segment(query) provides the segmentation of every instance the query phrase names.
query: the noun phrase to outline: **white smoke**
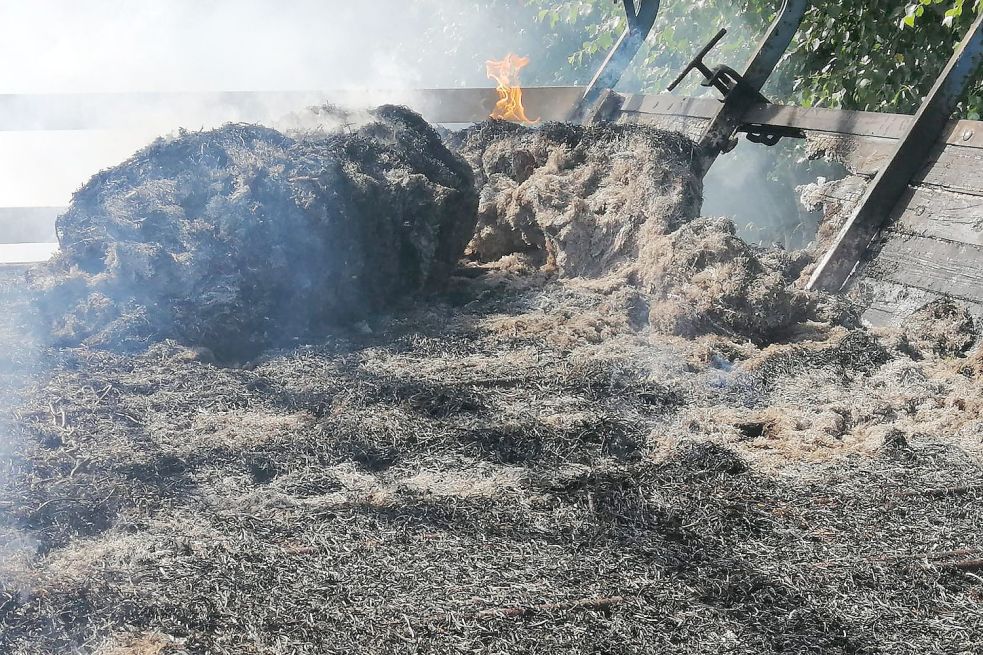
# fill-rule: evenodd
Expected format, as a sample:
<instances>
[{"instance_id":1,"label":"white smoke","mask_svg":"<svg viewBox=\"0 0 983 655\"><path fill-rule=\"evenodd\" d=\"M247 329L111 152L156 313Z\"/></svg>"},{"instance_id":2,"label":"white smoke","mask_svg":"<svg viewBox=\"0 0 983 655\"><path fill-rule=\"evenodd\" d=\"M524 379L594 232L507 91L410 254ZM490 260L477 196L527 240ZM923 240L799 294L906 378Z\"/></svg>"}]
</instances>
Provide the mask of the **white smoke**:
<instances>
[{"instance_id":1,"label":"white smoke","mask_svg":"<svg viewBox=\"0 0 983 655\"><path fill-rule=\"evenodd\" d=\"M491 85L484 75L484 60L542 43L519 25L535 26L531 11L520 0L482 3L482 8L452 0L375 0L368 2L333 0L5 0L0 6L0 92L0 104L0 207L66 206L73 191L98 170L116 164L158 135L180 128L199 129L233 121L264 121L297 109L297 101L318 101L318 94L276 96L276 92L307 92L352 88L397 89ZM257 104L257 99L216 98L217 92L274 92ZM97 128L54 131L28 128L38 127ZM128 94L123 99L92 94Z\"/></svg>"}]
</instances>

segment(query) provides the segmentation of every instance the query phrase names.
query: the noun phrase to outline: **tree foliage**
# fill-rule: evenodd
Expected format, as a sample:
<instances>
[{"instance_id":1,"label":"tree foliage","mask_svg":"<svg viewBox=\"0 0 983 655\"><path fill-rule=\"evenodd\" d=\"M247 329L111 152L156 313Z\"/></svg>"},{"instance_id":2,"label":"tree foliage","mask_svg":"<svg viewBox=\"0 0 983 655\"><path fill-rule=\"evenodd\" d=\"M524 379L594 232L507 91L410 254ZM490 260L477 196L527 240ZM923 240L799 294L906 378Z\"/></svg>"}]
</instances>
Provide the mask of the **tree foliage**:
<instances>
[{"instance_id":1,"label":"tree foliage","mask_svg":"<svg viewBox=\"0 0 983 655\"><path fill-rule=\"evenodd\" d=\"M812 4L795 39L765 93L775 100L809 106L913 113L973 20L975 12L983 11L983 0L842 0L834 2ZM699 48L721 27L729 28L728 36L711 57L712 61L740 67L779 7L779 0L664 0L656 25L626 84L650 92L662 90ZM537 19L555 28L562 24L578 28L584 39L568 56L568 63L581 74L596 67L625 25L622 3L609 0L526 0L538 10ZM961 111L966 117L979 118L983 111L983 79L977 79L965 96ZM688 89L692 93L698 80L692 80Z\"/></svg>"}]
</instances>

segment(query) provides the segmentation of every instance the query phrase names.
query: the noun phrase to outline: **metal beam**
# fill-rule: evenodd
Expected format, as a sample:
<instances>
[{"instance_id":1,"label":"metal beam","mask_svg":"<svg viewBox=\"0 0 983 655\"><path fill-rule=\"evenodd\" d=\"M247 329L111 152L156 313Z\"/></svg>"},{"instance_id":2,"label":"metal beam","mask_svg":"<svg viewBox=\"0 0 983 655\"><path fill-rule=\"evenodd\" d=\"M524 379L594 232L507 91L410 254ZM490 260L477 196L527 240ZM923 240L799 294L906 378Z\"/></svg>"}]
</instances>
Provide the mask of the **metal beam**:
<instances>
[{"instance_id":1,"label":"metal beam","mask_svg":"<svg viewBox=\"0 0 983 655\"><path fill-rule=\"evenodd\" d=\"M763 38L751 60L747 65L743 74L744 80L757 91L761 90L787 50L793 39L810 4L808 0L784 0L783 4L770 28Z\"/></svg>"},{"instance_id":2,"label":"metal beam","mask_svg":"<svg viewBox=\"0 0 983 655\"><path fill-rule=\"evenodd\" d=\"M709 169L720 154L728 150L732 138L744 121L744 115L751 107L759 102L761 90L789 46L809 6L809 0L783 0L782 6L751 59L746 66L742 76L744 82L739 93L730 93L705 132L701 142L706 151L704 162L705 169Z\"/></svg>"},{"instance_id":3,"label":"metal beam","mask_svg":"<svg viewBox=\"0 0 983 655\"><path fill-rule=\"evenodd\" d=\"M900 139L889 160L881 169L870 184L855 211L841 229L834 243L813 274L807 286L811 290L839 291L846 285L865 252L908 186L914 175L924 163L929 151L942 137L950 118L964 91L983 60L983 12L981 12L962 40L916 114L906 134Z\"/></svg>"},{"instance_id":4,"label":"metal beam","mask_svg":"<svg viewBox=\"0 0 983 655\"><path fill-rule=\"evenodd\" d=\"M570 122L582 122L594 106L605 96L605 92L612 90L618 83L650 33L659 12L660 0L640 0L637 12L634 0L623 0L627 17L627 26L603 62L578 103L569 114Z\"/></svg>"},{"instance_id":5,"label":"metal beam","mask_svg":"<svg viewBox=\"0 0 983 655\"><path fill-rule=\"evenodd\" d=\"M792 128L808 134L895 140L905 137L912 124L913 115L831 109L816 107L804 108L795 106L772 104L757 104L749 108L738 131L763 130L774 128ZM719 109L719 101L711 98L678 96L670 94L628 94L614 119L622 118L644 123L648 118L671 117L699 121L712 119ZM945 129L941 139L947 144L976 149L983 148L983 121L951 120Z\"/></svg>"}]
</instances>

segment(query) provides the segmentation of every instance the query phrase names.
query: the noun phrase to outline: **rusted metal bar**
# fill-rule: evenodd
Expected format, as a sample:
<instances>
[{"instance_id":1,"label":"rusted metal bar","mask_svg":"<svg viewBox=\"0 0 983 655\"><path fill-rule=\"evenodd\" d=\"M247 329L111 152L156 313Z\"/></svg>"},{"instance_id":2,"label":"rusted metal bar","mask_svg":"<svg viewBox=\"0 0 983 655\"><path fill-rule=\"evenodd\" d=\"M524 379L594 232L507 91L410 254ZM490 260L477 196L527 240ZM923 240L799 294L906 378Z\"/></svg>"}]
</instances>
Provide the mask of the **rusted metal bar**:
<instances>
[{"instance_id":1,"label":"rusted metal bar","mask_svg":"<svg viewBox=\"0 0 983 655\"><path fill-rule=\"evenodd\" d=\"M763 131L788 128L811 134L826 134L838 136L884 139L895 141L904 137L912 124L913 116L909 114L884 113L771 104L757 104L749 108L738 131ZM668 94L630 94L625 97L616 118L627 118L639 122L645 122L648 116L657 117L671 116L683 119L711 120L719 109L719 101L714 99L679 96ZM983 148L983 121L950 120L940 140L947 144L976 149Z\"/></svg>"},{"instance_id":2,"label":"rusted metal bar","mask_svg":"<svg viewBox=\"0 0 983 655\"><path fill-rule=\"evenodd\" d=\"M762 101L761 90L788 48L809 6L809 0L784 0L781 9L739 78L740 82L726 97L723 104L707 128L700 142L706 153L703 166L708 169L720 154L729 150L733 137L744 121L744 117L748 110Z\"/></svg>"},{"instance_id":3,"label":"rusted metal bar","mask_svg":"<svg viewBox=\"0 0 983 655\"><path fill-rule=\"evenodd\" d=\"M570 122L582 122L595 105L600 101L607 91L612 90L618 83L650 33L659 12L660 0L640 0L637 8L634 0L623 0L627 18L626 28L603 62L581 98L574 107L569 116Z\"/></svg>"},{"instance_id":4,"label":"rusted metal bar","mask_svg":"<svg viewBox=\"0 0 983 655\"><path fill-rule=\"evenodd\" d=\"M877 174L850 218L843 226L830 250L824 256L807 285L810 290L838 291L845 287L884 222L906 190L910 181L925 161L930 149L936 145L944 133L952 113L983 59L983 12L981 12L962 40L933 87L922 103L907 132L899 141L890 158Z\"/></svg>"}]
</instances>

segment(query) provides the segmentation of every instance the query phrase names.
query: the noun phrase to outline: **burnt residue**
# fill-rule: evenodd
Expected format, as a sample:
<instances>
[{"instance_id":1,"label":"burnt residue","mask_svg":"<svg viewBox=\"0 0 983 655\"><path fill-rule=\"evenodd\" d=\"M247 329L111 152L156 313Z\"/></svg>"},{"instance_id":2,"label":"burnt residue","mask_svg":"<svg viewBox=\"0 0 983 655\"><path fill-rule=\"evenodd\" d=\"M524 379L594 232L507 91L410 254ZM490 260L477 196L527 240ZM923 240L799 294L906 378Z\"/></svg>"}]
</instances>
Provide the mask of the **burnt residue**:
<instances>
[{"instance_id":1,"label":"burnt residue","mask_svg":"<svg viewBox=\"0 0 983 655\"><path fill-rule=\"evenodd\" d=\"M235 125L159 139L122 164L95 175L74 197L70 208L56 222L61 254L33 274L51 341L63 345L89 345L134 351L167 337L210 349L223 360L249 358L267 347L322 335L332 326L353 322L444 283L472 234L477 201L470 168L447 149L432 128L408 109L386 106L373 111L368 122L349 130L284 134L258 125Z\"/></svg>"}]
</instances>

